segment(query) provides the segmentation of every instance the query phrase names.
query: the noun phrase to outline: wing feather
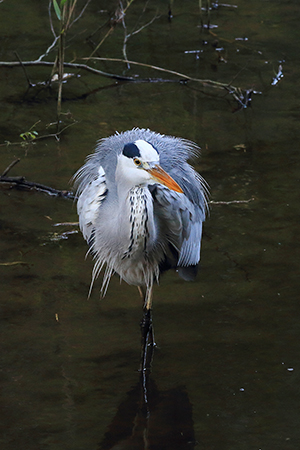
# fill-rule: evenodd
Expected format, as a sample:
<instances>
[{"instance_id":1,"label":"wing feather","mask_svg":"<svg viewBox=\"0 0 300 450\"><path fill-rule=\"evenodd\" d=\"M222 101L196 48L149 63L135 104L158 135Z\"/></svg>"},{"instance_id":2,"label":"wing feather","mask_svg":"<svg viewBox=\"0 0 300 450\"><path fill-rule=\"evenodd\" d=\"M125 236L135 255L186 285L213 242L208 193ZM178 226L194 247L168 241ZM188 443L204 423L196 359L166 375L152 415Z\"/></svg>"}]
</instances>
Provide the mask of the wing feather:
<instances>
[{"instance_id":1,"label":"wing feather","mask_svg":"<svg viewBox=\"0 0 300 450\"><path fill-rule=\"evenodd\" d=\"M103 168L101 165L98 169L98 173L90 180L83 179L79 185L78 192L79 190L79 195L77 205L77 209L79 217L79 224L83 235L87 242L91 245L91 243L94 231L99 208L106 197L107 191L105 173Z\"/></svg>"},{"instance_id":2,"label":"wing feather","mask_svg":"<svg viewBox=\"0 0 300 450\"><path fill-rule=\"evenodd\" d=\"M152 192L154 203L155 212L158 219L158 226L162 237L177 250L177 257L174 265L179 269L179 275L186 279L193 279L196 273L195 267L199 262L200 256L202 229L202 223L204 219L204 205L205 201L203 197L200 204L196 204L189 199L187 195L172 191L161 185L156 185ZM174 252L172 252L172 257L174 261ZM170 258L169 257L166 251L166 258ZM190 271L187 268L192 267Z\"/></svg>"}]
</instances>

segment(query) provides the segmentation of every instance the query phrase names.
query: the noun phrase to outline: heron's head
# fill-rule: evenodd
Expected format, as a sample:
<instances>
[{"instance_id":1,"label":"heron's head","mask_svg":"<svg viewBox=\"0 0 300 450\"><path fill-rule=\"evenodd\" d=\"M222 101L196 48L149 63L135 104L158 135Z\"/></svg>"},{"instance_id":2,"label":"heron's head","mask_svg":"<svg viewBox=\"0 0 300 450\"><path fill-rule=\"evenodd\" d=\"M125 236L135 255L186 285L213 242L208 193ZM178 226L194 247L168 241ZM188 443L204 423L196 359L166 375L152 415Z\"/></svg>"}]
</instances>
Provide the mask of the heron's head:
<instances>
[{"instance_id":1,"label":"heron's head","mask_svg":"<svg viewBox=\"0 0 300 450\"><path fill-rule=\"evenodd\" d=\"M122 152L118 157L117 172L116 176L119 178L119 181L125 183L130 186L152 184L160 183L172 190L180 193L184 192L182 190L175 180L163 170L159 164L159 152L153 145L146 141L142 140L135 140L137 141L125 145Z\"/></svg>"}]
</instances>

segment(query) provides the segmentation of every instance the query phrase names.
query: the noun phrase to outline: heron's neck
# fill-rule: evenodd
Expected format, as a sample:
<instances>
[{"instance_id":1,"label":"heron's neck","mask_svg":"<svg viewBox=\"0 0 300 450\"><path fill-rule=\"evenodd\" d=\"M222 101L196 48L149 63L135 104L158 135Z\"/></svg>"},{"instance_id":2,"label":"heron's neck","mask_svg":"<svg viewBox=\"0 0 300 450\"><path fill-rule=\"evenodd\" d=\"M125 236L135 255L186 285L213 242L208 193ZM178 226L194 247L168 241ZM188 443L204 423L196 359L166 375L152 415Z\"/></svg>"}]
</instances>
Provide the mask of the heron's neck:
<instances>
[{"instance_id":1,"label":"heron's neck","mask_svg":"<svg viewBox=\"0 0 300 450\"><path fill-rule=\"evenodd\" d=\"M136 252L147 252L147 248L151 245L155 232L154 230L152 197L147 187L139 186L133 186L127 193L126 200L124 204L125 208L122 219L124 224L127 222L126 224L128 228L128 245L125 253L125 257L130 257Z\"/></svg>"}]
</instances>

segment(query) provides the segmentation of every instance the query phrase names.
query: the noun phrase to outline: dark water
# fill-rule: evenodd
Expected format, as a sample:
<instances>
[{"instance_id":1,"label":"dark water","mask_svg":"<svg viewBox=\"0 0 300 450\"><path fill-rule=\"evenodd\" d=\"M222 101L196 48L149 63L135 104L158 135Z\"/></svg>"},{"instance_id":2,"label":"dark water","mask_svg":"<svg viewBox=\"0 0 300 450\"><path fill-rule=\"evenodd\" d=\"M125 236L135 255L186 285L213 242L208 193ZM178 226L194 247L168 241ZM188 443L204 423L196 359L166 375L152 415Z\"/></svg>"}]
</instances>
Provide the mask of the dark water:
<instances>
[{"instance_id":1,"label":"dark water","mask_svg":"<svg viewBox=\"0 0 300 450\"><path fill-rule=\"evenodd\" d=\"M138 28L160 13L158 19L129 41L127 50L129 59L159 66L198 78L215 80L259 92L253 95L251 108L238 108L239 104L223 92L197 84L161 83L121 84L83 72L64 85L63 112L68 113L65 124L75 123L64 132L59 143L53 138L37 141L33 144L0 146L2 172L16 157L22 160L10 173L61 189L68 189L70 178L93 148L98 138L137 126L194 140L202 147L202 158L195 165L211 186L211 201L251 200L246 203L212 205L204 230L201 270L195 283L185 283L171 273L164 276L154 295L154 321L157 343L149 385L149 415L142 410L139 376L141 306L136 289L113 279L104 300L99 300L100 279L96 284L91 298L86 300L93 262L85 258L86 246L75 225L54 227L55 223L77 221L76 209L72 201L54 198L41 193L12 190L0 187L1 377L1 449L116 449L295 450L300 448L300 418L299 193L299 29L300 9L297 1L235 1L234 6L221 6L211 11L210 23L219 27L201 31L197 1L174 2L172 23L168 22L168 3L151 0L140 20ZM1 141L20 142L20 134L32 129L43 135L55 129L46 127L56 120L56 89L29 89L22 68L0 68ZM27 60L37 59L52 42L46 2L20 1L0 2L0 60L4 61ZM92 50L85 39L106 19L105 8L113 9L113 3L93 1L70 33L66 57L68 61L89 55ZM96 66L104 71L129 76L177 78L170 75L132 66L128 72L121 64L107 62ZM99 56L122 58L123 30L120 24L101 49ZM142 14L144 2L134 2L127 12L126 21L129 32ZM44 81L50 74L50 68L27 67L27 74L33 83ZM271 85L280 64L284 75L276 85ZM93 38L98 42L105 32L100 30ZM53 61L54 52L46 59ZM209 18L203 13L204 24Z\"/></svg>"}]
</instances>

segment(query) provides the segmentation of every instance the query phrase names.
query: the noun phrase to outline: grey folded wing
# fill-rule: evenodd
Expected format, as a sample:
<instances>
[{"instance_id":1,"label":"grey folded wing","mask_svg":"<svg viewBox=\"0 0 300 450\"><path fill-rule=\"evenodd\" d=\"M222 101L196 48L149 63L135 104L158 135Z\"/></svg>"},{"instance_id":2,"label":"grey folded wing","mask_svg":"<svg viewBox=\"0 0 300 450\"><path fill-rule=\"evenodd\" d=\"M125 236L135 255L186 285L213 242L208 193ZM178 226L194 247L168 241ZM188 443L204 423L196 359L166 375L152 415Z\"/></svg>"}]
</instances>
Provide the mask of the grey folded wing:
<instances>
[{"instance_id":1,"label":"grey folded wing","mask_svg":"<svg viewBox=\"0 0 300 450\"><path fill-rule=\"evenodd\" d=\"M175 266L178 270L180 276L186 280L190 280L194 278L196 274L200 256L202 229L202 223L205 218L205 199L203 194L203 201L196 203L189 199L187 195L170 190L161 185L157 185L151 189L154 202L154 209L161 237L164 241L164 245L168 244L166 251L166 260L163 265L167 268Z\"/></svg>"}]
</instances>

